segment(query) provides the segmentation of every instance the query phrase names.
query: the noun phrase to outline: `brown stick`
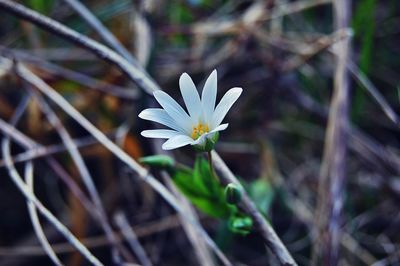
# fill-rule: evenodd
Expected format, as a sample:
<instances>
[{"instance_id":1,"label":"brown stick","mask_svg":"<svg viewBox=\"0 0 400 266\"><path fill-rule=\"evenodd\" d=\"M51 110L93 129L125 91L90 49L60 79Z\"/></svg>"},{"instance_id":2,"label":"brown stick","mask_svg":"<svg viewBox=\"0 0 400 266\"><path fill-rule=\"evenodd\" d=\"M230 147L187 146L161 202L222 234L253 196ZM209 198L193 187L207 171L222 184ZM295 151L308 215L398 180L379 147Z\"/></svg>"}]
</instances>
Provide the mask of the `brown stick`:
<instances>
[{"instance_id":1,"label":"brown stick","mask_svg":"<svg viewBox=\"0 0 400 266\"><path fill-rule=\"evenodd\" d=\"M297 265L297 264L292 257L272 227L265 219L262 214L261 214L244 189L242 187L242 199L240 205L241 209L251 216L254 222L255 226L260 233L263 238L265 243L271 251L275 254L281 265ZM212 151L212 155L213 163L216 169L216 170L220 172L220 180L222 184L226 186L231 183L237 184L241 187L240 183L218 154L214 151Z\"/></svg>"},{"instance_id":2,"label":"brown stick","mask_svg":"<svg viewBox=\"0 0 400 266\"><path fill-rule=\"evenodd\" d=\"M340 219L343 203L343 192L346 168L347 132L349 128L348 123L348 106L349 102L348 91L348 81L349 77L347 69L347 65L349 54L349 39L345 39L337 43L337 59L334 83L334 94L331 103L325 140L324 154L320 174L320 178L318 190L318 199L316 217L316 240L313 248L312 265L337 265L339 256L339 247L341 235L340 224ZM337 30L347 28L349 24L350 13L349 12L351 3L347 0L336 0L334 3L334 10L336 26Z\"/></svg>"},{"instance_id":3,"label":"brown stick","mask_svg":"<svg viewBox=\"0 0 400 266\"><path fill-rule=\"evenodd\" d=\"M132 64L120 55L107 47L73 30L54 20L13 1L0 0L0 8L17 16L33 23L49 31L82 47L98 56L98 57L115 65L123 71L130 79L134 81L148 93L151 94L155 90L160 89L157 83L138 65L134 65Z\"/></svg>"}]
</instances>

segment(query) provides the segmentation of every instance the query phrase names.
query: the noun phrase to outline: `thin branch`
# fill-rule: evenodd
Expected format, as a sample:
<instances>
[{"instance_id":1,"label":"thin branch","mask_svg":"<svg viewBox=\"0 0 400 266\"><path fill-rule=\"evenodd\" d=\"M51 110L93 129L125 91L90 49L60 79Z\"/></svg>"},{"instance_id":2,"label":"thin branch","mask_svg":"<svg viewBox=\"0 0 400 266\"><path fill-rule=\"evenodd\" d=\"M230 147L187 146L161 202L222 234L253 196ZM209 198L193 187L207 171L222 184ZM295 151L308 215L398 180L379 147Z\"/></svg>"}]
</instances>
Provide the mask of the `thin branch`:
<instances>
[{"instance_id":1,"label":"thin branch","mask_svg":"<svg viewBox=\"0 0 400 266\"><path fill-rule=\"evenodd\" d=\"M36 235L43 248L47 254L54 264L58 266L62 265L59 259L53 250L45 235L41 225L35 205L31 201L27 200L28 212ZM18 106L12 117L10 122L12 126L16 126L21 118L27 107L29 102L30 98L29 96L25 96ZM32 194L34 193L34 176L33 174L34 170L32 161L30 161L25 164L25 171L24 175L25 177L25 181Z\"/></svg>"},{"instance_id":2,"label":"thin branch","mask_svg":"<svg viewBox=\"0 0 400 266\"><path fill-rule=\"evenodd\" d=\"M73 181L68 175L65 171L57 162L54 158L50 157L47 160L50 165L54 170L61 178L67 185L75 195L79 198L82 203L92 216L98 220L98 215L97 210L87 198L77 185ZM28 148L41 147L17 130L0 119L0 129L8 136L3 140L7 140L4 145L9 149L9 140L8 138L12 137L16 140L22 145ZM86 258L89 255L83 247L78 245L76 238L74 241L74 236L69 236L70 232L65 228L63 228L63 225L36 199L34 203L39 210L72 244L75 247L82 252L86 252L87 254L86 255L83 253ZM4 158L5 165L9 171L13 181L20 185L21 181L23 185L23 182L15 168L11 159L11 156L8 152L7 156L3 156ZM29 194L23 194L31 201ZM26 187L27 191L26 193L30 192L30 188ZM91 260L95 261L97 258L92 258ZM16 178L21 179L20 183ZM103 265L99 264L93 263L96 265ZM41 206L37 207L39 203Z\"/></svg>"},{"instance_id":3,"label":"thin branch","mask_svg":"<svg viewBox=\"0 0 400 266\"><path fill-rule=\"evenodd\" d=\"M292 203L288 205L291 210L295 213L297 218L303 222L310 230L312 230L313 224L313 218L314 220L313 214L309 207L300 199L289 193L286 193L286 199ZM343 248L345 248L354 254L362 260L366 265L370 265L376 261L376 258L365 249L347 232L343 232L343 236L341 240L341 244Z\"/></svg>"},{"instance_id":4,"label":"thin branch","mask_svg":"<svg viewBox=\"0 0 400 266\"><path fill-rule=\"evenodd\" d=\"M92 215L97 220L98 215L93 205L83 192L79 187L62 167L53 157L50 157L45 159L50 166L77 198L81 201L84 206ZM11 138L26 149L35 150L45 148L39 144L35 142L13 127L1 119L0 120L0 131L5 134L10 138ZM2 162L2 166L6 166L7 164L4 158Z\"/></svg>"},{"instance_id":5,"label":"thin branch","mask_svg":"<svg viewBox=\"0 0 400 266\"><path fill-rule=\"evenodd\" d=\"M6 122L2 119L0 117L0 131L1 131L8 136L21 145L25 147L34 148L36 148L37 144L36 146L32 141L19 131L15 129L16 128Z\"/></svg>"},{"instance_id":6,"label":"thin branch","mask_svg":"<svg viewBox=\"0 0 400 266\"><path fill-rule=\"evenodd\" d=\"M165 217L158 221L151 222L133 227L133 231L134 230L138 238L147 237L152 235L158 233L171 230L176 229L180 226L178 219L178 215L171 215L166 217ZM25 256L46 256L46 254L41 247L37 246L38 245L22 246L19 245L15 247L0 247L0 257ZM81 239L82 243L86 246L92 249L98 248L102 248L108 245L109 243L108 239L103 235L98 235L100 236L95 236ZM58 254L65 254L70 253L75 251L74 247L68 242L62 243L56 243L52 245L54 250ZM118 241L123 241L121 232L117 232Z\"/></svg>"},{"instance_id":7,"label":"thin branch","mask_svg":"<svg viewBox=\"0 0 400 266\"><path fill-rule=\"evenodd\" d=\"M390 149L388 149L383 145L372 138L353 125L350 124L348 134L350 148L369 163L378 169L388 168L400 175L400 158L395 152ZM302 108L323 119L323 120L327 120L328 114L328 109L316 101L298 88L293 87L290 90L293 95L294 103Z\"/></svg>"},{"instance_id":8,"label":"thin branch","mask_svg":"<svg viewBox=\"0 0 400 266\"><path fill-rule=\"evenodd\" d=\"M108 220L98 192L88 169L77 147L66 129L63 125L60 120L55 113L43 98L38 94L32 91L35 97L39 101L39 106L43 112L46 116L51 125L55 128L66 147L79 172L92 200L99 215L99 221L106 235L109 239L110 243L117 249L113 250L113 254L115 262L121 262L118 251L119 251L124 255L126 259L129 259L129 255L124 252L122 246L117 243L116 238L113 233L111 226Z\"/></svg>"},{"instance_id":9,"label":"thin branch","mask_svg":"<svg viewBox=\"0 0 400 266\"><path fill-rule=\"evenodd\" d=\"M316 6L329 4L336 0L304 0L302 1L290 2L287 4L281 5L274 8L277 10L271 10L273 11L267 13L259 20L264 21L275 19L283 16L290 15L296 13L301 12L308 9L316 7Z\"/></svg>"},{"instance_id":10,"label":"thin branch","mask_svg":"<svg viewBox=\"0 0 400 266\"><path fill-rule=\"evenodd\" d=\"M331 3L333 0L305 0L292 2L284 5L277 6L275 10L269 10L265 7L265 3L257 1L238 17L231 19L220 20L220 18L193 24L190 31L185 31L188 33L201 34L205 34L210 36L232 34L239 34L243 32L243 27L246 27L270 20L279 18L284 16L303 11L310 8Z\"/></svg>"},{"instance_id":11,"label":"thin branch","mask_svg":"<svg viewBox=\"0 0 400 266\"><path fill-rule=\"evenodd\" d=\"M67 150L64 144L55 144L48 146L42 146L28 149L25 151L13 156L12 160L14 164L28 161L42 157L53 155L57 153L64 152ZM82 138L77 138L72 140L76 144L77 148L82 148L93 145L98 145L98 141L91 137L86 137ZM0 160L0 168L5 166L4 160Z\"/></svg>"},{"instance_id":12,"label":"thin branch","mask_svg":"<svg viewBox=\"0 0 400 266\"><path fill-rule=\"evenodd\" d=\"M49 222L53 224L58 231L73 245L74 245L79 252L94 265L98 266L103 265L69 230L47 209L36 197L31 191L30 189L24 182L15 168L11 160L10 151L10 139L7 137L2 139L2 150L4 159L11 178L17 187L22 193L26 199L33 203L38 210Z\"/></svg>"},{"instance_id":13,"label":"thin branch","mask_svg":"<svg viewBox=\"0 0 400 266\"><path fill-rule=\"evenodd\" d=\"M61 261L60 261L46 237L41 225L35 205L29 200L27 202L29 214L31 220L36 234L43 248L47 254L54 264L58 266L62 265ZM25 164L25 181L27 185L31 190L32 195L34 192L34 178L33 171L34 173L33 163L30 161Z\"/></svg>"},{"instance_id":14,"label":"thin branch","mask_svg":"<svg viewBox=\"0 0 400 266\"><path fill-rule=\"evenodd\" d=\"M126 217L122 212L119 212L115 214L114 219L115 222L119 228L121 232L121 233L125 239L129 244L132 250L137 256L140 263L144 266L151 266L152 264L146 253L144 249L138 240L136 235L134 231L129 224L129 223Z\"/></svg>"},{"instance_id":15,"label":"thin branch","mask_svg":"<svg viewBox=\"0 0 400 266\"><path fill-rule=\"evenodd\" d=\"M132 100L137 99L139 94L137 89L129 89L111 84L105 82L91 77L84 74L80 73L50 62L43 59L37 56L32 55L22 51L5 47L0 45L0 52L3 56L7 57L11 57L19 61L23 61L54 75L62 77L65 79L71 80L86 87L103 92L120 98Z\"/></svg>"},{"instance_id":16,"label":"thin branch","mask_svg":"<svg viewBox=\"0 0 400 266\"><path fill-rule=\"evenodd\" d=\"M37 25L46 29L51 32L76 44L92 52L100 58L109 62L115 65L132 80L141 87L148 93L151 94L156 90L160 89L157 83L149 77L141 67L132 65L132 64L120 55L107 47L73 30L54 20L13 1L0 0L0 8L19 17L27 20Z\"/></svg>"},{"instance_id":17,"label":"thin branch","mask_svg":"<svg viewBox=\"0 0 400 266\"><path fill-rule=\"evenodd\" d=\"M376 101L382 109L388 118L398 127L400 127L400 119L399 117L386 100L377 89L364 73L353 63L355 62L350 62L349 61L348 68L360 85L366 89Z\"/></svg>"},{"instance_id":18,"label":"thin branch","mask_svg":"<svg viewBox=\"0 0 400 266\"><path fill-rule=\"evenodd\" d=\"M226 186L230 183L238 184L242 189L242 193L243 195L241 203L240 202L242 208L247 214L251 216L257 229L259 230L263 238L265 243L272 252L278 259L281 265L297 265L297 264L292 257L272 227L258 210L256 206L252 201L240 183L218 154L214 150L212 153L213 163L217 171L219 171L221 175L220 176L221 183Z\"/></svg>"},{"instance_id":19,"label":"thin branch","mask_svg":"<svg viewBox=\"0 0 400 266\"><path fill-rule=\"evenodd\" d=\"M132 64L140 69L141 66L131 54L115 37L87 7L82 3L78 0L63 0L68 4L95 30L106 43L109 46L116 51L126 59Z\"/></svg>"},{"instance_id":20,"label":"thin branch","mask_svg":"<svg viewBox=\"0 0 400 266\"><path fill-rule=\"evenodd\" d=\"M325 140L324 153L320 173L318 192L316 218L316 240L313 247L312 261L313 265L319 265L324 264L333 265L337 265L339 258L339 246L341 237L340 221L343 204L343 192L346 173L347 137L349 126L348 116L349 94L349 84L347 66L350 50L350 40L346 39L338 42L336 48L337 60L335 72L334 87L334 93L331 103ZM337 0L333 2L336 25L337 30L343 29L349 27L351 1L347 0Z\"/></svg>"}]
</instances>

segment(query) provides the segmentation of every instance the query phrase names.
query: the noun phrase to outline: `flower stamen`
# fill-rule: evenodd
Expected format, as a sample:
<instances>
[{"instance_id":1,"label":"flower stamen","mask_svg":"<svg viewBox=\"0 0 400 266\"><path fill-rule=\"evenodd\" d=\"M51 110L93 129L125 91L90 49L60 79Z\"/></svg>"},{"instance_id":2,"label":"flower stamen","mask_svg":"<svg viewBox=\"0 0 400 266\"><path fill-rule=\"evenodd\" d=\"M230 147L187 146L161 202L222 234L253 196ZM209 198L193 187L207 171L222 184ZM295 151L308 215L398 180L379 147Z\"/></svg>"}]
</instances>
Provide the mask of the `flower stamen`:
<instances>
[{"instance_id":1,"label":"flower stamen","mask_svg":"<svg viewBox=\"0 0 400 266\"><path fill-rule=\"evenodd\" d=\"M191 135L192 139L196 140L197 139L202 135L209 132L209 128L207 124L198 123L198 125L197 126L193 126L192 134Z\"/></svg>"}]
</instances>

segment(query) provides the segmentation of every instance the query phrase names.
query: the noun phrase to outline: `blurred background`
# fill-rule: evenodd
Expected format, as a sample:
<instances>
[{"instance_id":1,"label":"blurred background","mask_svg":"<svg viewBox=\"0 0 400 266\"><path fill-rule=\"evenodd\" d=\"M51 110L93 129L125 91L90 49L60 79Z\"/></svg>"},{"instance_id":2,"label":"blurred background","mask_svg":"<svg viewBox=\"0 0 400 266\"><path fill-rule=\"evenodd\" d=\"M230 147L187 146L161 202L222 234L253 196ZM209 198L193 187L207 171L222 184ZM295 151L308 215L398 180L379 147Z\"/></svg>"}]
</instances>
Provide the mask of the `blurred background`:
<instances>
[{"instance_id":1,"label":"blurred background","mask_svg":"<svg viewBox=\"0 0 400 266\"><path fill-rule=\"evenodd\" d=\"M200 91L213 68L218 70L218 100L231 87L242 87L244 91L225 119L229 124L228 130L222 132L216 150L232 171L242 182L248 193L268 220L298 265L311 265L318 248L333 240L325 235L323 213L337 202L340 214L329 216L339 233L338 256L331 265L400 265L400 136L399 132L400 92L400 2L396 0L365 0L349 1L319 0L266 0L262 1L216 0L141 1L123 0L74 1L70 0L26 0L17 2L111 48L136 66L140 65L160 88L182 103L177 80L183 72L189 73ZM19 75L15 66L20 64L51 87L135 160L147 155L159 154L161 142L143 138L139 132L155 126L136 117L141 110L157 106L148 90L157 88L135 82L115 65L81 46L0 7L0 107L2 150L0 161L0 265L53 265L35 235L25 198L10 177L10 167L6 167L7 139L11 136L10 155L21 178L29 178L29 169L33 164L34 194L105 265L114 265L110 241L96 215L98 208L92 201L90 187L81 175L87 169L97 190L107 218L120 244L133 264L147 265L222 265L213 254L164 199L81 126L71 115ZM213 218L193 208L202 226L233 265L280 265L265 244L257 229L244 236L229 231L225 220ZM39 217L43 230L56 254L65 265L91 265L45 218ZM168 154L184 165L193 166L195 153L189 146ZM153 175L175 193L172 183L159 170L151 171ZM68 139L78 147L83 160L69 153ZM141 249L142 253L129 250L133 240ZM136 236L126 241L126 229ZM329 190L337 184L339 191ZM344 68L338 67L338 62L344 62ZM316 265L329 265L323 260Z\"/></svg>"}]
</instances>

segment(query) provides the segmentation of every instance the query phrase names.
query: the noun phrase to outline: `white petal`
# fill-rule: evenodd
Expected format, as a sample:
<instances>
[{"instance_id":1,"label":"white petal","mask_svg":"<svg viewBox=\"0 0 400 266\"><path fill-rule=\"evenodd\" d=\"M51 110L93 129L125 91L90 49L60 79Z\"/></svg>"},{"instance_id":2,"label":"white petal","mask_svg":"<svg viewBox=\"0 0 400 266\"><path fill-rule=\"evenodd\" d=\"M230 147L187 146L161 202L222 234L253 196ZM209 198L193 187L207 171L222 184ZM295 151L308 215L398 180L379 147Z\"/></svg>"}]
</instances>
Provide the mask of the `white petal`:
<instances>
[{"instance_id":1,"label":"white petal","mask_svg":"<svg viewBox=\"0 0 400 266\"><path fill-rule=\"evenodd\" d=\"M142 111L139 115L140 118L162 124L178 131L185 132L185 130L181 127L168 115L166 111L160 108L150 108Z\"/></svg>"},{"instance_id":2,"label":"white petal","mask_svg":"<svg viewBox=\"0 0 400 266\"><path fill-rule=\"evenodd\" d=\"M201 103L199 95L195 85L190 77L187 73L183 73L180 77L179 82L180 90L184 100L186 106L189 113L191 117L194 121L194 123L198 123L198 120L201 113Z\"/></svg>"},{"instance_id":3,"label":"white petal","mask_svg":"<svg viewBox=\"0 0 400 266\"><path fill-rule=\"evenodd\" d=\"M216 99L217 91L217 72L215 69L210 75L206 81L202 92L202 98L201 98L203 109L204 114L206 121L203 122L211 121L210 120L214 111Z\"/></svg>"},{"instance_id":4,"label":"white petal","mask_svg":"<svg viewBox=\"0 0 400 266\"><path fill-rule=\"evenodd\" d=\"M217 127L211 131L210 132L210 133L214 133L216 132L225 130L228 126L230 124L226 123L224 124L222 124Z\"/></svg>"},{"instance_id":5,"label":"white petal","mask_svg":"<svg viewBox=\"0 0 400 266\"><path fill-rule=\"evenodd\" d=\"M221 131L225 130L228 126L229 125L227 122L226 124L222 124L217 127L211 131L200 136L197 140L192 143L192 145L202 144L205 140L208 137L219 131Z\"/></svg>"},{"instance_id":6,"label":"white petal","mask_svg":"<svg viewBox=\"0 0 400 266\"><path fill-rule=\"evenodd\" d=\"M193 143L193 139L186 135L179 135L173 137L168 140L162 145L162 149L167 150L175 149L189 144Z\"/></svg>"},{"instance_id":7,"label":"white petal","mask_svg":"<svg viewBox=\"0 0 400 266\"><path fill-rule=\"evenodd\" d=\"M182 134L182 133L173 130L163 129L157 129L153 130L145 130L141 132L141 135L148 138L153 138L168 139L175 136Z\"/></svg>"},{"instance_id":8,"label":"white petal","mask_svg":"<svg viewBox=\"0 0 400 266\"><path fill-rule=\"evenodd\" d=\"M191 129L191 121L189 116L188 115L178 103L170 96L166 93L160 90L154 92L155 97L158 102L164 109L173 120L188 133Z\"/></svg>"},{"instance_id":9,"label":"white petal","mask_svg":"<svg viewBox=\"0 0 400 266\"><path fill-rule=\"evenodd\" d=\"M220 102L215 109L215 110L212 117L211 129L219 125L223 120L229 110L242 93L242 88L235 87L235 88L230 89L223 97Z\"/></svg>"}]
</instances>

